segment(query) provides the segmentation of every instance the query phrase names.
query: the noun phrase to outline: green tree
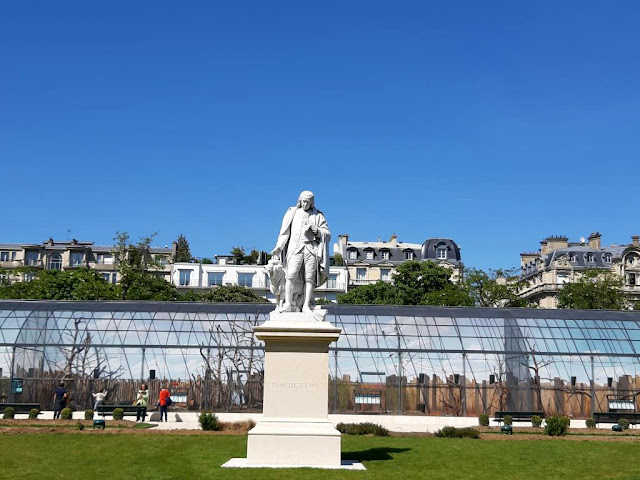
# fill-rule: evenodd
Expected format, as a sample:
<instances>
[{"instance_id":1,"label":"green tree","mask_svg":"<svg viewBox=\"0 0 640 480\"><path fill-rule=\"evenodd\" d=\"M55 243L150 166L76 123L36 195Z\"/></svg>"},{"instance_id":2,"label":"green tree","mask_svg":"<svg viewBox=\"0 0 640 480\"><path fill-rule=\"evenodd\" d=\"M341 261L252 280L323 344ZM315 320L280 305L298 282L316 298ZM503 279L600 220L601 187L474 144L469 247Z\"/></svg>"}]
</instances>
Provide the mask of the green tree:
<instances>
[{"instance_id":1,"label":"green tree","mask_svg":"<svg viewBox=\"0 0 640 480\"><path fill-rule=\"evenodd\" d=\"M622 285L622 280L610 271L604 271L597 269L588 269L583 271L578 280L564 285L558 296L558 308L581 309L608 309L615 310L622 309L627 307L627 301L621 289Z\"/></svg>"},{"instance_id":2,"label":"green tree","mask_svg":"<svg viewBox=\"0 0 640 480\"><path fill-rule=\"evenodd\" d=\"M517 296L523 285L518 280L516 269L506 270L490 270L486 272L480 269L470 269L465 271L464 279L464 283L475 305L483 307L524 307L529 306L529 302Z\"/></svg>"},{"instance_id":3,"label":"green tree","mask_svg":"<svg viewBox=\"0 0 640 480\"><path fill-rule=\"evenodd\" d=\"M235 264L240 265L253 265L257 264L260 252L254 248L250 252L248 256L244 247L240 246L236 246L231 249L230 254L235 258Z\"/></svg>"},{"instance_id":4,"label":"green tree","mask_svg":"<svg viewBox=\"0 0 640 480\"><path fill-rule=\"evenodd\" d=\"M0 298L55 300L115 300L119 298L119 287L106 282L98 271L87 268L80 268L69 271L50 270L37 272L35 278L28 282L18 282L0 287Z\"/></svg>"},{"instance_id":5,"label":"green tree","mask_svg":"<svg viewBox=\"0 0 640 480\"><path fill-rule=\"evenodd\" d=\"M248 288L240 286L218 286L207 292L201 293L190 291L185 292L179 296L179 300L184 301L215 302L242 303L268 303L268 300L256 294Z\"/></svg>"},{"instance_id":6,"label":"green tree","mask_svg":"<svg viewBox=\"0 0 640 480\"><path fill-rule=\"evenodd\" d=\"M367 304L427 305L460 306L474 305L464 286L453 284L450 279L451 271L430 261L408 261L398 267L393 277L393 283L381 282L357 287L348 293L338 297L338 303Z\"/></svg>"},{"instance_id":7,"label":"green tree","mask_svg":"<svg viewBox=\"0 0 640 480\"><path fill-rule=\"evenodd\" d=\"M388 305L399 304L398 291L395 286L387 282L380 281L376 283L359 286L344 294L338 296L337 302L341 304L355 304L364 305L369 304Z\"/></svg>"},{"instance_id":8,"label":"green tree","mask_svg":"<svg viewBox=\"0 0 640 480\"><path fill-rule=\"evenodd\" d=\"M143 237L135 244L130 243L128 232L116 232L114 250L117 269L120 275L120 283L119 281L121 300L174 300L177 296L177 290L165 280L153 274L159 267L151 255L151 243L156 234Z\"/></svg>"},{"instance_id":9,"label":"green tree","mask_svg":"<svg viewBox=\"0 0 640 480\"><path fill-rule=\"evenodd\" d=\"M341 254L338 253L333 256L333 265L338 266L343 266L344 264L344 260Z\"/></svg>"},{"instance_id":10,"label":"green tree","mask_svg":"<svg viewBox=\"0 0 640 480\"><path fill-rule=\"evenodd\" d=\"M189 242L183 234L180 234L176 241L176 250L174 262L190 262L193 257L190 250Z\"/></svg>"}]
</instances>

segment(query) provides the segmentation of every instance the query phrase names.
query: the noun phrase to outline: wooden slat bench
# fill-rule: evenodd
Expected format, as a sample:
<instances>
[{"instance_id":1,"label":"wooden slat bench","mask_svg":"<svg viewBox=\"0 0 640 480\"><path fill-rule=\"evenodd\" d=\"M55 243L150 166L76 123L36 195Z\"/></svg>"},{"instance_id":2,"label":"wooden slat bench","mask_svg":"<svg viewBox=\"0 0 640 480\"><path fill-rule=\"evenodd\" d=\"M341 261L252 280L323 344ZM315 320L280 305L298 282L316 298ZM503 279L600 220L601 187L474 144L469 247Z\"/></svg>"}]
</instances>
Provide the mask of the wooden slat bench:
<instances>
[{"instance_id":1,"label":"wooden slat bench","mask_svg":"<svg viewBox=\"0 0 640 480\"><path fill-rule=\"evenodd\" d=\"M611 412L594 412L593 419L596 423L617 423L621 419L628 419L630 424L635 425L640 424L640 413Z\"/></svg>"},{"instance_id":2,"label":"wooden slat bench","mask_svg":"<svg viewBox=\"0 0 640 480\"><path fill-rule=\"evenodd\" d=\"M104 417L107 415L113 415L113 411L119 408L123 410L123 416L133 416L145 418L147 414L147 406L131 405L99 405L97 408L96 413Z\"/></svg>"},{"instance_id":3,"label":"wooden slat bench","mask_svg":"<svg viewBox=\"0 0 640 480\"><path fill-rule=\"evenodd\" d=\"M539 416L540 418L544 418L544 412L538 411L498 411L494 413L494 420L500 422L502 421L505 416L511 416L513 421L526 421L530 422L533 416Z\"/></svg>"}]
</instances>

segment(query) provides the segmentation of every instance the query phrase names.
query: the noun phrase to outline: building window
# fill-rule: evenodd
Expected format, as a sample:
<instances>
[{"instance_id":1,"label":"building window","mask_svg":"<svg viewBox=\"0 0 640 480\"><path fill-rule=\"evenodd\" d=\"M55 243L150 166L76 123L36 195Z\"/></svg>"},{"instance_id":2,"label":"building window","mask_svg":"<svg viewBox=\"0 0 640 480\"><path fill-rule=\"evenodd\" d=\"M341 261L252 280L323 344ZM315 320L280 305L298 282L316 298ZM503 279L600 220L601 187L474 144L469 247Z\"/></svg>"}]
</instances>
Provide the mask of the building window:
<instances>
[{"instance_id":1,"label":"building window","mask_svg":"<svg viewBox=\"0 0 640 480\"><path fill-rule=\"evenodd\" d=\"M381 254L382 260L389 260L390 256L389 258L390 252L388 251L382 251Z\"/></svg>"},{"instance_id":2,"label":"building window","mask_svg":"<svg viewBox=\"0 0 640 480\"><path fill-rule=\"evenodd\" d=\"M594 261L594 254L592 253L589 253L585 254L585 261L588 263L593 263Z\"/></svg>"},{"instance_id":3,"label":"building window","mask_svg":"<svg viewBox=\"0 0 640 480\"><path fill-rule=\"evenodd\" d=\"M572 262L576 262L577 260L576 254L572 252L569 255L569 261Z\"/></svg>"},{"instance_id":4,"label":"building window","mask_svg":"<svg viewBox=\"0 0 640 480\"><path fill-rule=\"evenodd\" d=\"M191 270L179 270L179 285L182 286L189 286L190 282Z\"/></svg>"},{"instance_id":5,"label":"building window","mask_svg":"<svg viewBox=\"0 0 640 480\"><path fill-rule=\"evenodd\" d=\"M626 284L628 285L626 286L636 286L637 282L637 275L634 273L627 273L626 276L627 280Z\"/></svg>"},{"instance_id":6,"label":"building window","mask_svg":"<svg viewBox=\"0 0 640 480\"><path fill-rule=\"evenodd\" d=\"M636 264L636 260L634 256L629 256L627 259L627 265L630 266L634 266Z\"/></svg>"},{"instance_id":7,"label":"building window","mask_svg":"<svg viewBox=\"0 0 640 480\"><path fill-rule=\"evenodd\" d=\"M407 260L413 260L414 256L414 252L412 251L405 251L404 254L404 259Z\"/></svg>"},{"instance_id":8,"label":"building window","mask_svg":"<svg viewBox=\"0 0 640 480\"><path fill-rule=\"evenodd\" d=\"M111 254L99 253L97 254L96 255L96 263L101 264L113 264L113 257Z\"/></svg>"},{"instance_id":9,"label":"building window","mask_svg":"<svg viewBox=\"0 0 640 480\"><path fill-rule=\"evenodd\" d=\"M24 276L24 280L25 282L29 282L33 280L35 278L35 274L33 273L25 273Z\"/></svg>"},{"instance_id":10,"label":"building window","mask_svg":"<svg viewBox=\"0 0 640 480\"><path fill-rule=\"evenodd\" d=\"M224 272L209 272L208 275L208 286L219 286L223 285Z\"/></svg>"},{"instance_id":11,"label":"building window","mask_svg":"<svg viewBox=\"0 0 640 480\"><path fill-rule=\"evenodd\" d=\"M605 253L603 256L603 261L607 263L611 263L612 259L612 255L609 253Z\"/></svg>"},{"instance_id":12,"label":"building window","mask_svg":"<svg viewBox=\"0 0 640 480\"><path fill-rule=\"evenodd\" d=\"M115 285L116 283L117 285L117 273L113 272L115 273L112 273L112 279L111 283Z\"/></svg>"},{"instance_id":13,"label":"building window","mask_svg":"<svg viewBox=\"0 0 640 480\"><path fill-rule=\"evenodd\" d=\"M356 271L356 279L360 281L365 280L366 278L366 269L364 268L357 268Z\"/></svg>"},{"instance_id":14,"label":"building window","mask_svg":"<svg viewBox=\"0 0 640 480\"><path fill-rule=\"evenodd\" d=\"M1 253L0 251L0 261L4 262L8 262L10 257L10 252L6 251L2 251Z\"/></svg>"},{"instance_id":15,"label":"building window","mask_svg":"<svg viewBox=\"0 0 640 480\"><path fill-rule=\"evenodd\" d=\"M59 253L55 253L50 256L49 261L49 269L52 270L61 270L62 268L62 255Z\"/></svg>"},{"instance_id":16,"label":"building window","mask_svg":"<svg viewBox=\"0 0 640 480\"><path fill-rule=\"evenodd\" d=\"M348 253L348 258L351 259L356 259L357 257L357 251L355 250L350 250Z\"/></svg>"},{"instance_id":17,"label":"building window","mask_svg":"<svg viewBox=\"0 0 640 480\"><path fill-rule=\"evenodd\" d=\"M566 272L558 272L557 275L557 283L560 284L565 284L569 282L568 273Z\"/></svg>"},{"instance_id":18,"label":"building window","mask_svg":"<svg viewBox=\"0 0 640 480\"><path fill-rule=\"evenodd\" d=\"M332 289L337 289L337 281L338 275L336 274L330 274L328 279L327 282L327 288Z\"/></svg>"},{"instance_id":19,"label":"building window","mask_svg":"<svg viewBox=\"0 0 640 480\"><path fill-rule=\"evenodd\" d=\"M390 275L391 271L391 269L386 268L384 269L380 269L380 279L384 281L390 281L391 277Z\"/></svg>"},{"instance_id":20,"label":"building window","mask_svg":"<svg viewBox=\"0 0 640 480\"><path fill-rule=\"evenodd\" d=\"M366 259L371 260L373 260L374 256L374 252L370 250L365 252L366 256Z\"/></svg>"},{"instance_id":21,"label":"building window","mask_svg":"<svg viewBox=\"0 0 640 480\"><path fill-rule=\"evenodd\" d=\"M447 251L446 247L442 246L437 248L437 259L447 259Z\"/></svg>"},{"instance_id":22,"label":"building window","mask_svg":"<svg viewBox=\"0 0 640 480\"><path fill-rule=\"evenodd\" d=\"M27 251L26 253L25 264L28 266L34 266L38 264L38 252L34 251Z\"/></svg>"},{"instance_id":23,"label":"building window","mask_svg":"<svg viewBox=\"0 0 640 480\"><path fill-rule=\"evenodd\" d=\"M109 272L104 272L103 274L102 272L102 277L106 282L110 282L111 278L111 273Z\"/></svg>"},{"instance_id":24,"label":"building window","mask_svg":"<svg viewBox=\"0 0 640 480\"><path fill-rule=\"evenodd\" d=\"M251 288L253 285L253 281L254 273L238 273L238 285Z\"/></svg>"},{"instance_id":25,"label":"building window","mask_svg":"<svg viewBox=\"0 0 640 480\"><path fill-rule=\"evenodd\" d=\"M74 267L78 267L82 266L84 254L81 252L71 252L71 266Z\"/></svg>"},{"instance_id":26,"label":"building window","mask_svg":"<svg viewBox=\"0 0 640 480\"><path fill-rule=\"evenodd\" d=\"M156 263L160 266L165 266L167 263L167 256L165 255L157 255L155 258Z\"/></svg>"}]
</instances>

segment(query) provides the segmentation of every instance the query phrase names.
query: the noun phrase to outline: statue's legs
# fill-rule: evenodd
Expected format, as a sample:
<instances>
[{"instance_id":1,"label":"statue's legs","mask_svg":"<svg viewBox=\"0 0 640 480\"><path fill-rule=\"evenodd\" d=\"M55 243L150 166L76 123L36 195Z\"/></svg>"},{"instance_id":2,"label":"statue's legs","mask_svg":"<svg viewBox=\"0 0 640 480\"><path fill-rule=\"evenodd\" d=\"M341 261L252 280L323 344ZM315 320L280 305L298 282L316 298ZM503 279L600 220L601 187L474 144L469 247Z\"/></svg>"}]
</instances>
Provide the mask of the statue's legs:
<instances>
[{"instance_id":1,"label":"statue's legs","mask_svg":"<svg viewBox=\"0 0 640 480\"><path fill-rule=\"evenodd\" d=\"M294 282L287 277L285 285L285 299L284 303L280 309L281 312L285 312L290 310L292 304L292 300L294 287Z\"/></svg>"},{"instance_id":2,"label":"statue's legs","mask_svg":"<svg viewBox=\"0 0 640 480\"><path fill-rule=\"evenodd\" d=\"M314 290L313 284L310 282L306 282L305 285L305 295L304 304L302 310L302 312L306 312L307 313L311 312L310 305L310 304Z\"/></svg>"}]
</instances>

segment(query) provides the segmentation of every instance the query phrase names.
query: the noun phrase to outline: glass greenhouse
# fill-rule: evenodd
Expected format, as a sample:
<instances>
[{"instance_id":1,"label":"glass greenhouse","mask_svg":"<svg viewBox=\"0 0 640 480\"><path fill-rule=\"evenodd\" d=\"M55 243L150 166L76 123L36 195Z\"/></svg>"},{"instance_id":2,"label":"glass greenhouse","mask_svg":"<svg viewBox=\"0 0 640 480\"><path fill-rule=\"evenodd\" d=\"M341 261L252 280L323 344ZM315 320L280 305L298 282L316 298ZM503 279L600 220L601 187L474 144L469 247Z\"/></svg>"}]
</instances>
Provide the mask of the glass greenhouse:
<instances>
[{"instance_id":1,"label":"glass greenhouse","mask_svg":"<svg viewBox=\"0 0 640 480\"><path fill-rule=\"evenodd\" d=\"M566 310L327 305L328 320L343 330L340 339L329 351L329 410L340 414L365 412L471 416L500 410L558 412L582 419L620 406L637 411L640 391L640 312ZM74 406L79 409L91 406L91 393L106 387L110 403L131 403L141 382L150 384L152 399L163 383L168 384L177 408L261 411L264 347L253 335L252 327L265 321L274 304L239 304L132 302L0 301L0 401L39 402L43 409L51 409L52 392L59 381L64 380L70 390ZM10 388L12 378L22 380L22 392Z\"/></svg>"}]
</instances>

